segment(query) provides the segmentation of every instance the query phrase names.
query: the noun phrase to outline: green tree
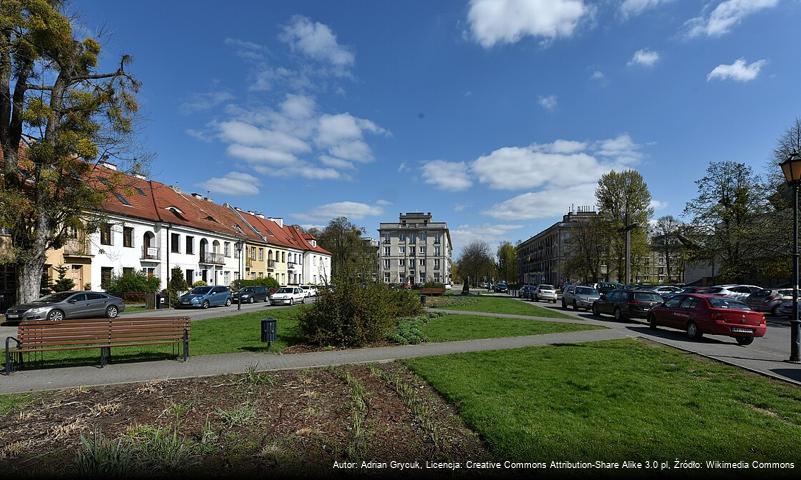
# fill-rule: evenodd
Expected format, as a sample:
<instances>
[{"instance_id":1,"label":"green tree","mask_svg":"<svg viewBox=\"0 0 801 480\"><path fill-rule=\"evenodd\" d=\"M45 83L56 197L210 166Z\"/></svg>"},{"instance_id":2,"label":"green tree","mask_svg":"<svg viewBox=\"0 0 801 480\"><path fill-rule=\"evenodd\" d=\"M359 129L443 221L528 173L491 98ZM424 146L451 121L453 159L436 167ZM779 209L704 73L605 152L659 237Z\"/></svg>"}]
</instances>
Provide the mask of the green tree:
<instances>
[{"instance_id":1,"label":"green tree","mask_svg":"<svg viewBox=\"0 0 801 480\"><path fill-rule=\"evenodd\" d=\"M497 251L498 267L497 265L498 278L504 280L508 283L517 283L518 279L517 250L513 244L507 241L503 241L499 246Z\"/></svg>"},{"instance_id":2,"label":"green tree","mask_svg":"<svg viewBox=\"0 0 801 480\"><path fill-rule=\"evenodd\" d=\"M651 195L647 185L640 173L634 170L628 170L620 172L613 171L603 175L599 181L596 191L596 199L605 235L609 238L609 245L611 260L615 261L618 281L627 282L631 279L625 279L625 247L626 229L631 229L631 258L642 257L648 254L648 244L647 227L654 210L650 207Z\"/></svg>"},{"instance_id":3,"label":"green tree","mask_svg":"<svg viewBox=\"0 0 801 480\"><path fill-rule=\"evenodd\" d=\"M682 227L681 222L670 215L659 217L656 222L653 228L653 237L652 246L659 251L665 257L667 283L671 283L674 276L675 265L674 260L681 256L682 245L679 239L679 233Z\"/></svg>"},{"instance_id":4,"label":"green tree","mask_svg":"<svg viewBox=\"0 0 801 480\"><path fill-rule=\"evenodd\" d=\"M131 58L124 54L111 72L99 72L97 66L101 48L96 39L77 39L60 0L3 0L0 4L0 143L3 155L3 174L0 180L0 225L11 232L12 246L3 259L16 265L18 276L17 302L25 303L37 298L46 250L62 246L69 228L82 227L81 215L99 206L109 192L118 188L113 178L103 185L86 181L97 161L104 158L123 159L131 149L129 141L137 105L133 95L140 85L125 69ZM139 162L132 162L132 168L141 169Z\"/></svg>"},{"instance_id":5,"label":"green tree","mask_svg":"<svg viewBox=\"0 0 801 480\"><path fill-rule=\"evenodd\" d=\"M332 278L341 273L349 274L354 272L365 278L375 278L378 270L378 250L363 239L365 228L356 226L345 217L333 218L321 232L315 231L318 244L332 253Z\"/></svg>"},{"instance_id":6,"label":"green tree","mask_svg":"<svg viewBox=\"0 0 801 480\"><path fill-rule=\"evenodd\" d=\"M727 161L710 163L703 178L696 181L698 195L685 206L685 214L691 217L693 226L696 230L696 257L720 264L720 276L722 281L742 282L751 279L758 274L760 257L764 258L765 245L762 235L769 218L764 186L754 174L751 168L746 164Z\"/></svg>"},{"instance_id":7,"label":"green tree","mask_svg":"<svg viewBox=\"0 0 801 480\"><path fill-rule=\"evenodd\" d=\"M457 262L458 266L458 270L463 281L467 282L469 280L471 285L475 286L483 278L491 279L494 273L495 263L489 245L484 241L476 240L467 245L462 251Z\"/></svg>"},{"instance_id":8,"label":"green tree","mask_svg":"<svg viewBox=\"0 0 801 480\"><path fill-rule=\"evenodd\" d=\"M74 281L66 276L67 273L70 269L64 265L61 265L54 268L59 276L56 281L52 283L51 287L53 291L58 292L68 291L72 290L75 286Z\"/></svg>"},{"instance_id":9,"label":"green tree","mask_svg":"<svg viewBox=\"0 0 801 480\"><path fill-rule=\"evenodd\" d=\"M602 271L602 266L607 260L609 248L609 239L608 230L600 217L594 217L578 222L571 228L567 246L567 254L565 264L565 273L568 278L585 281L596 282L601 281Z\"/></svg>"}]
</instances>

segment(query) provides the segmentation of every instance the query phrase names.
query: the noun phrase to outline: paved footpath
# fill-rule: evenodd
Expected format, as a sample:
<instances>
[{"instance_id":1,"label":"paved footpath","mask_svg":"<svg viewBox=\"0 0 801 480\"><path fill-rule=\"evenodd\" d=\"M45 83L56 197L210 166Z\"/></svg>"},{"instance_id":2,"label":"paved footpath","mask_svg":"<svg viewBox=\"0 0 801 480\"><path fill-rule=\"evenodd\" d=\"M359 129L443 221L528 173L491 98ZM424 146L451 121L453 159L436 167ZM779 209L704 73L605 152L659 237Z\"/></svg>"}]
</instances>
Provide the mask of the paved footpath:
<instances>
[{"instance_id":1,"label":"paved footpath","mask_svg":"<svg viewBox=\"0 0 801 480\"><path fill-rule=\"evenodd\" d=\"M13 393L56 389L80 386L93 386L147 381L157 379L161 380L243 373L252 367L259 371L268 371L390 361L413 358L482 351L510 349L553 344L577 343L624 338L635 336L621 329L596 330L513 337L409 345L291 354L286 355L266 353L232 353L191 357L186 363L176 360L170 360L117 364L110 364L103 368L88 366L16 371L10 376L0 376L0 393Z\"/></svg>"}]
</instances>

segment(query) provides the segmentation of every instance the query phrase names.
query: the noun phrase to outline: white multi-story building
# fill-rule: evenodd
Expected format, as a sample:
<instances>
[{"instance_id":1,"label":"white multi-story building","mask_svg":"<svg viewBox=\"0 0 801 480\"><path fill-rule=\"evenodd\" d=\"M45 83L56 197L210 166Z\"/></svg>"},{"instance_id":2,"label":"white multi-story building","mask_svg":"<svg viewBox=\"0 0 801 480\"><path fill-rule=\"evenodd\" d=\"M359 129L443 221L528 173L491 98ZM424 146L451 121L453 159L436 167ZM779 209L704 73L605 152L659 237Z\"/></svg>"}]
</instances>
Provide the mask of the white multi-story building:
<instances>
[{"instance_id":1,"label":"white multi-story building","mask_svg":"<svg viewBox=\"0 0 801 480\"><path fill-rule=\"evenodd\" d=\"M432 222L431 213L413 212L401 214L398 223L381 223L379 228L380 242L378 247L379 261L379 278L386 283L407 283L414 284L432 282L450 284L452 245L447 222Z\"/></svg>"}]
</instances>

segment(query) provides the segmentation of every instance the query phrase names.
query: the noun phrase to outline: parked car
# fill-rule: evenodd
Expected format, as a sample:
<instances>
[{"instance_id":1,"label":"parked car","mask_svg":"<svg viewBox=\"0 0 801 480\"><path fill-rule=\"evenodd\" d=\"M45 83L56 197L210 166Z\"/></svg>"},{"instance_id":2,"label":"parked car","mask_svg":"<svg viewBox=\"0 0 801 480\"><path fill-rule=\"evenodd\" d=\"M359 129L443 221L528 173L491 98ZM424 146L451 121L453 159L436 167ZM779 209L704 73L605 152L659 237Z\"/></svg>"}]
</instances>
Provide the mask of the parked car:
<instances>
[{"instance_id":1,"label":"parked car","mask_svg":"<svg viewBox=\"0 0 801 480\"><path fill-rule=\"evenodd\" d=\"M557 295L556 290L554 286L549 284L538 284L532 292L531 297L534 301L549 301L553 303L557 303Z\"/></svg>"},{"instance_id":2,"label":"parked car","mask_svg":"<svg viewBox=\"0 0 801 480\"><path fill-rule=\"evenodd\" d=\"M301 285L300 287L304 292L307 298L312 297L316 297L318 293L316 287L309 285Z\"/></svg>"},{"instance_id":3,"label":"parked car","mask_svg":"<svg viewBox=\"0 0 801 480\"><path fill-rule=\"evenodd\" d=\"M299 287L282 287L275 292L270 298L271 305L293 305L297 303L305 303L306 293Z\"/></svg>"},{"instance_id":4,"label":"parked car","mask_svg":"<svg viewBox=\"0 0 801 480\"><path fill-rule=\"evenodd\" d=\"M178 308L201 308L205 309L214 306L230 306L232 302L232 298L230 288L223 286L201 286L194 288L187 293L181 296L179 300Z\"/></svg>"},{"instance_id":5,"label":"parked car","mask_svg":"<svg viewBox=\"0 0 801 480\"><path fill-rule=\"evenodd\" d=\"M754 311L769 312L774 315L777 315L780 307L783 302L792 300L793 289L763 289L750 295L745 299L745 303Z\"/></svg>"},{"instance_id":6,"label":"parked car","mask_svg":"<svg viewBox=\"0 0 801 480\"><path fill-rule=\"evenodd\" d=\"M526 299L531 297L531 293L532 293L535 287L534 285L524 284L517 292L518 299L519 298L524 298Z\"/></svg>"},{"instance_id":7,"label":"parked car","mask_svg":"<svg viewBox=\"0 0 801 480\"><path fill-rule=\"evenodd\" d=\"M617 289L606 294L602 294L599 299L594 302L592 306L592 311L595 316L600 316L603 314L610 314L614 316L615 320L622 321L631 318L646 318L651 308L663 302L662 297L651 291Z\"/></svg>"},{"instance_id":8,"label":"parked car","mask_svg":"<svg viewBox=\"0 0 801 480\"><path fill-rule=\"evenodd\" d=\"M594 287L600 292L598 293L603 294L608 293L616 289L622 288L622 284L617 283L613 282L600 282Z\"/></svg>"},{"instance_id":9,"label":"parked car","mask_svg":"<svg viewBox=\"0 0 801 480\"><path fill-rule=\"evenodd\" d=\"M451 290L453 287L454 286L450 283L446 283L445 285L445 289L447 290Z\"/></svg>"},{"instance_id":10,"label":"parked car","mask_svg":"<svg viewBox=\"0 0 801 480\"><path fill-rule=\"evenodd\" d=\"M6 310L5 317L7 321L38 320L60 321L69 318L92 318L97 317L114 318L125 309L124 301L120 298L101 292L85 291L81 292L70 291L53 293L26 304L14 305Z\"/></svg>"},{"instance_id":11,"label":"parked car","mask_svg":"<svg viewBox=\"0 0 801 480\"><path fill-rule=\"evenodd\" d=\"M505 282L498 282L494 287L494 292L497 293L508 293L508 284Z\"/></svg>"},{"instance_id":12,"label":"parked car","mask_svg":"<svg viewBox=\"0 0 801 480\"><path fill-rule=\"evenodd\" d=\"M743 300L753 293L762 289L763 288L751 285L717 285L706 289L705 293Z\"/></svg>"},{"instance_id":13,"label":"parked car","mask_svg":"<svg viewBox=\"0 0 801 480\"><path fill-rule=\"evenodd\" d=\"M595 300L600 299L600 293L594 288L589 286L575 285L569 285L564 291L562 297L562 308L566 309L568 306L572 306L574 310L582 309L590 310Z\"/></svg>"},{"instance_id":14,"label":"parked car","mask_svg":"<svg viewBox=\"0 0 801 480\"><path fill-rule=\"evenodd\" d=\"M765 336L766 324L764 313L755 312L744 303L735 299L707 294L681 294L654 308L648 313L648 320L651 327L664 326L684 330L691 339L700 339L703 334L733 336L739 345L748 345L752 343L755 337Z\"/></svg>"},{"instance_id":15,"label":"parked car","mask_svg":"<svg viewBox=\"0 0 801 480\"><path fill-rule=\"evenodd\" d=\"M247 286L232 294L232 302L239 303L241 297L242 303L252 303L264 301L268 301L269 295L268 287L264 286Z\"/></svg>"}]
</instances>

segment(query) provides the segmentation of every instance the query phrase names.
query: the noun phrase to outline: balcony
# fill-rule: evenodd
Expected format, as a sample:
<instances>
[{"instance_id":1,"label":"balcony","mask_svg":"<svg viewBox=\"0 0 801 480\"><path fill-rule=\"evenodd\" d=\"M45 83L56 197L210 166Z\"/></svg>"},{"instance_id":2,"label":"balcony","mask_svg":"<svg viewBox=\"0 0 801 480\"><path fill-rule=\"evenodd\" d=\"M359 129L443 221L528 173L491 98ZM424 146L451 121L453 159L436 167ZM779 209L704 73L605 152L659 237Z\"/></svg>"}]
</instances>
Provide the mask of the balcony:
<instances>
[{"instance_id":1,"label":"balcony","mask_svg":"<svg viewBox=\"0 0 801 480\"><path fill-rule=\"evenodd\" d=\"M287 268L289 271L293 271L297 268L299 268L299 263L293 262L289 261L291 262L287 262Z\"/></svg>"},{"instance_id":2,"label":"balcony","mask_svg":"<svg viewBox=\"0 0 801 480\"><path fill-rule=\"evenodd\" d=\"M224 265L225 261L223 253L211 252L201 252L200 259L200 263L203 264Z\"/></svg>"},{"instance_id":3,"label":"balcony","mask_svg":"<svg viewBox=\"0 0 801 480\"><path fill-rule=\"evenodd\" d=\"M151 261L160 260L160 250L158 247L154 247L142 246L141 260L149 260Z\"/></svg>"},{"instance_id":4,"label":"balcony","mask_svg":"<svg viewBox=\"0 0 801 480\"><path fill-rule=\"evenodd\" d=\"M63 247L63 256L90 256L90 248L89 244L88 239L71 238L66 241Z\"/></svg>"},{"instance_id":5,"label":"balcony","mask_svg":"<svg viewBox=\"0 0 801 480\"><path fill-rule=\"evenodd\" d=\"M245 260L245 264L247 268L253 267L252 266L255 261L254 259L253 259L249 256L247 256Z\"/></svg>"},{"instance_id":6,"label":"balcony","mask_svg":"<svg viewBox=\"0 0 801 480\"><path fill-rule=\"evenodd\" d=\"M273 271L275 268L275 260L268 260L267 263L267 270L269 271Z\"/></svg>"}]
</instances>

